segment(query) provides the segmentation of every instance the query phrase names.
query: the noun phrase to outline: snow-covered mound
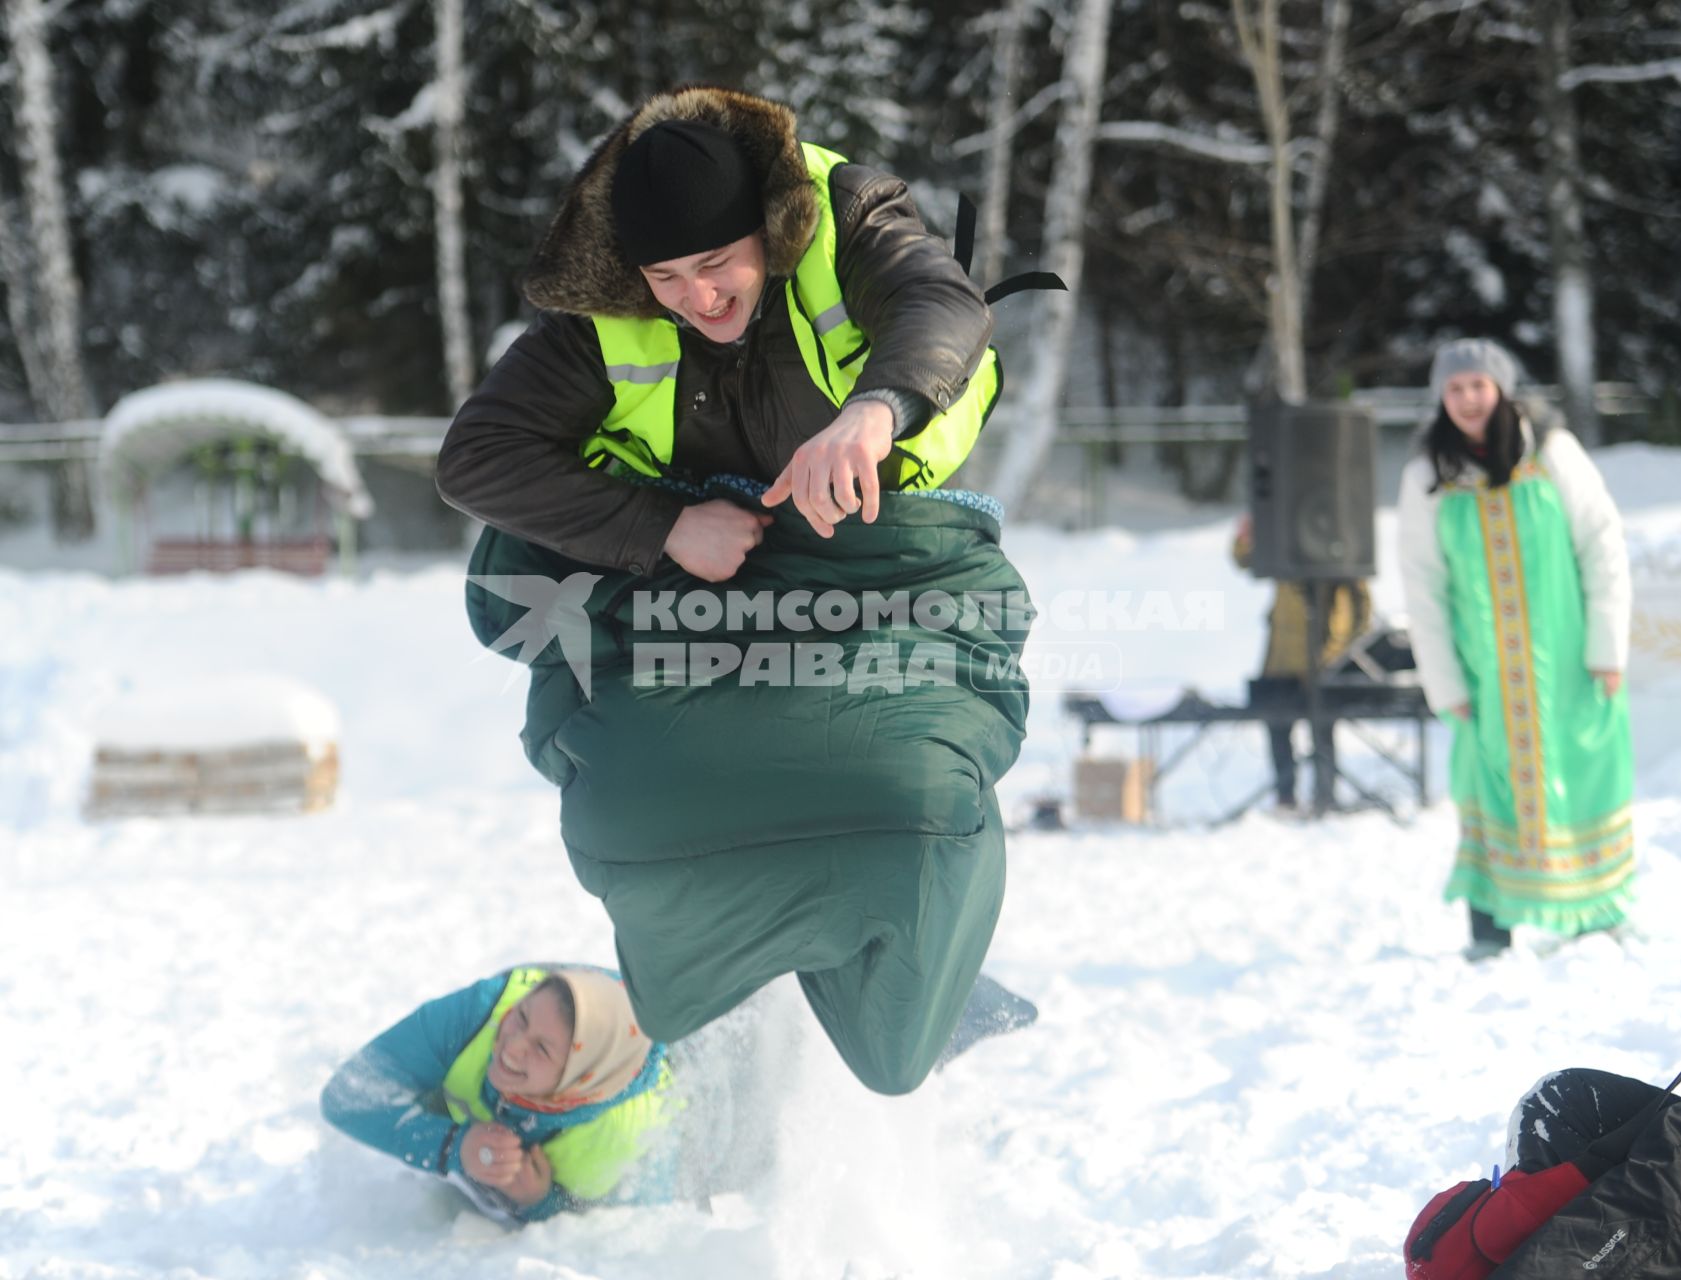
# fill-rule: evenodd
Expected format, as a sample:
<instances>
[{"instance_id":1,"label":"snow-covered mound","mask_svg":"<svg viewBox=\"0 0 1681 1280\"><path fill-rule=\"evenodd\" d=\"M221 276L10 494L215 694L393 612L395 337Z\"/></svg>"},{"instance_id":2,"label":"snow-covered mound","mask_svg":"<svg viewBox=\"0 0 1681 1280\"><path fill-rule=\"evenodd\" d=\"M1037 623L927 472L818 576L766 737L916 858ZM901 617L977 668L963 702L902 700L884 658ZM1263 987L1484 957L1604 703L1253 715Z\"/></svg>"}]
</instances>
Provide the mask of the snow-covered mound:
<instances>
[{"instance_id":1,"label":"snow-covered mound","mask_svg":"<svg viewBox=\"0 0 1681 1280\"><path fill-rule=\"evenodd\" d=\"M99 746L134 751L151 749L187 751L295 741L315 751L337 742L340 732L339 713L323 694L295 679L264 673L214 675L161 684L152 683L120 696L98 712L93 733Z\"/></svg>"}]
</instances>

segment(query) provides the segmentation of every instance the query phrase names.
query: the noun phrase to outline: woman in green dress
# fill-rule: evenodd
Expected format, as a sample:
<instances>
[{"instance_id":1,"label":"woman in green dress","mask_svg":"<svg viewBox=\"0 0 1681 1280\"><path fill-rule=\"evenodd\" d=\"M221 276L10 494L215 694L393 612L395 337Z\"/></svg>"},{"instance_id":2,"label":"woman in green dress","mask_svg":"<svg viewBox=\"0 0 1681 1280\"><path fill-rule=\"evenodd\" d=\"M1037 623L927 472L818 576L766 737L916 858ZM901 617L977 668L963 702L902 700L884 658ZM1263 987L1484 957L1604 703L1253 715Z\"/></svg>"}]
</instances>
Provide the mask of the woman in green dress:
<instances>
[{"instance_id":1,"label":"woman in green dress","mask_svg":"<svg viewBox=\"0 0 1681 1280\"><path fill-rule=\"evenodd\" d=\"M1454 728L1451 790L1461 815L1460 842L1445 897L1468 901L1474 959L1508 947L1513 925L1535 926L1565 937L1618 925L1630 900L1635 866L1631 817L1632 751L1623 674L1627 658L1631 598L1627 554L1620 519L1597 469L1570 432L1512 404L1517 365L1501 347L1471 338L1441 346L1431 368L1431 389L1439 408L1400 484L1400 557L1414 652L1427 700Z\"/></svg>"}]
</instances>

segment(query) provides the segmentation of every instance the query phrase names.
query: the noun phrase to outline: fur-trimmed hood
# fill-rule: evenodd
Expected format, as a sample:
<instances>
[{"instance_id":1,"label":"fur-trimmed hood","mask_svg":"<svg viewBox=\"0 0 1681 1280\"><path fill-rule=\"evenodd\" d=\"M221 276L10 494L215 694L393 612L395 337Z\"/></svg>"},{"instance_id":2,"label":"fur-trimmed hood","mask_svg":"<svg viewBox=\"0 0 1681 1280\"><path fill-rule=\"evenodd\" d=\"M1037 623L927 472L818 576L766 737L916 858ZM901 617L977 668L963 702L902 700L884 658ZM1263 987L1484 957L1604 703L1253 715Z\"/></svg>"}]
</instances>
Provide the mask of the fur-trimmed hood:
<instances>
[{"instance_id":1,"label":"fur-trimmed hood","mask_svg":"<svg viewBox=\"0 0 1681 1280\"><path fill-rule=\"evenodd\" d=\"M522 277L522 293L535 307L584 316L655 318L666 315L637 268L627 260L618 243L611 211L611 185L619 161L628 145L651 125L669 120L695 120L728 130L741 144L760 179L765 212L766 268L770 276L790 276L811 242L818 220L816 197L796 133L795 115L788 107L740 91L710 86L688 86L649 98L600 143L579 172Z\"/></svg>"}]
</instances>

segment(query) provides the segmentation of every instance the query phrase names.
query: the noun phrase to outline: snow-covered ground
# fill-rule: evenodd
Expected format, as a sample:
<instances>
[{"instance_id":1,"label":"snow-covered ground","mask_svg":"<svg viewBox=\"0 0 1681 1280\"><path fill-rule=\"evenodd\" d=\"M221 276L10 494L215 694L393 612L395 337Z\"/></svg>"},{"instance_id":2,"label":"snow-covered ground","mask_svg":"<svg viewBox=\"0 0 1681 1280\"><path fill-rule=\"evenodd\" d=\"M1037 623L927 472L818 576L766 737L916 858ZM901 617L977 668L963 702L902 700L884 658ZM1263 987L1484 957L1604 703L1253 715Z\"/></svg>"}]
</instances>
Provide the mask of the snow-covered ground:
<instances>
[{"instance_id":1,"label":"snow-covered ground","mask_svg":"<svg viewBox=\"0 0 1681 1280\"><path fill-rule=\"evenodd\" d=\"M1522 933L1512 954L1475 968L1462 961L1463 909L1439 901L1455 830L1445 801L1418 812L1375 757L1350 745L1350 767L1402 803L1401 823L1373 811L1297 825L1258 811L1225 828L1206 825L1267 778L1264 740L1252 727L1213 734L1164 785L1164 826L1016 834L1009 894L987 969L1041 1005L1037 1027L979 1045L908 1099L870 1096L841 1067L787 983L761 998L768 1050L784 1054L775 1170L759 1188L697 1207L605 1210L508 1233L473 1214L452 1192L323 1128L315 1095L340 1059L419 1001L529 957L612 962L611 936L598 904L576 887L557 839L556 799L518 752L524 673L477 648L462 618L460 564L319 583L266 574L115 582L86 575L0 570L0 1136L0 1279L425 1280L453 1276L636 1280L1254 1277L1394 1278L1405 1228L1431 1193L1499 1159L1510 1104L1544 1070L1592 1064L1661 1082L1681 1061L1681 523L1681 456L1626 446L1600 456L1636 544L1652 641L1632 671L1640 755L1641 937L1544 948ZM339 710L343 781L336 807L309 818L81 821L79 803L101 708L161 682L256 670L322 691ZM1229 566L1229 521L1145 535L1012 530L1008 547L1043 605L1065 591L1133 592L1132 627L1119 635L1129 687L1235 692L1258 659L1267 589ZM1024 759L1004 788L1006 812L1022 817L1036 795L1066 792L1079 736L1049 689L1036 699ZM1378 604L1398 612L1391 513L1384 513ZM1099 749L1132 748L1118 730Z\"/></svg>"}]
</instances>

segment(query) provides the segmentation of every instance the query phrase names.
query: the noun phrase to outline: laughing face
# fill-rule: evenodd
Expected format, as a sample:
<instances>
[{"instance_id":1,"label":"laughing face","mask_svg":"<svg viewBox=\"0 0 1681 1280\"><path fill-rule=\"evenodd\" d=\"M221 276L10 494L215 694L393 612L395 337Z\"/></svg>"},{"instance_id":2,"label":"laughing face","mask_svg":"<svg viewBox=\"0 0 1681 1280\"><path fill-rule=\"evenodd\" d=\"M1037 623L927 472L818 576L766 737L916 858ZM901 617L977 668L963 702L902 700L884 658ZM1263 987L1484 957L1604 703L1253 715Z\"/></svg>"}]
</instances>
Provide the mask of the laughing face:
<instances>
[{"instance_id":1,"label":"laughing face","mask_svg":"<svg viewBox=\"0 0 1681 1280\"><path fill-rule=\"evenodd\" d=\"M510 1009L499 1025L487 1074L490 1083L500 1092L534 1098L548 1097L557 1091L569 1053L573 1029L564 1015L559 995L552 986L540 986L529 993Z\"/></svg>"},{"instance_id":2,"label":"laughing face","mask_svg":"<svg viewBox=\"0 0 1681 1280\"><path fill-rule=\"evenodd\" d=\"M1469 440L1475 443L1483 440L1489 420L1500 399L1500 389L1489 376L1480 372L1463 372L1449 377L1443 386L1442 403L1450 419Z\"/></svg>"},{"instance_id":3,"label":"laughing face","mask_svg":"<svg viewBox=\"0 0 1681 1280\"><path fill-rule=\"evenodd\" d=\"M742 335L755 312L767 278L762 232L756 232L712 251L648 265L640 268L659 304L680 316L706 338L719 343L730 343Z\"/></svg>"}]
</instances>

